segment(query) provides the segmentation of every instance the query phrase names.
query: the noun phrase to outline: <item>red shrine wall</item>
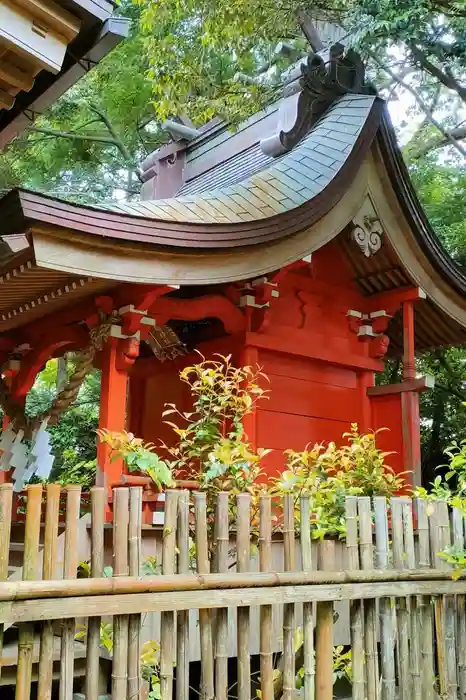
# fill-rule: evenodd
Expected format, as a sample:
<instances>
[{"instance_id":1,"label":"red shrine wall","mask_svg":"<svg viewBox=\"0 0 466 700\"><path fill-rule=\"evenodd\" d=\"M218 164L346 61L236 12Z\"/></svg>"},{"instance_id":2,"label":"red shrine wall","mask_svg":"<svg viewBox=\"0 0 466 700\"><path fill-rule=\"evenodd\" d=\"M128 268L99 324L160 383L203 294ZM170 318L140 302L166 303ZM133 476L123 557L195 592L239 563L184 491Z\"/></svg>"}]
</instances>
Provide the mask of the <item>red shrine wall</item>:
<instances>
[{"instance_id":1,"label":"red shrine wall","mask_svg":"<svg viewBox=\"0 0 466 700\"><path fill-rule=\"evenodd\" d=\"M249 364L258 363L270 379L270 395L247 422L246 431L254 446L273 449L263 464L271 477L284 468L283 449L303 450L308 443L335 441L341 442L343 433L349 430L351 423L358 423L364 433L386 425L391 431L380 436L380 445L384 450L398 452L387 462L398 471L402 471L402 447L400 398L396 395L370 400L366 388L373 385L375 372L383 369L383 362L372 357L370 341L361 341L350 327L347 315L349 309L364 311L366 301L354 285L339 249L331 243L312 255L312 263L308 268L287 274L279 284L279 297L272 300L270 309L258 328L239 337L228 336L199 349L208 357L215 352L232 353L234 361ZM174 403L189 411L189 398L185 386L178 379L179 363L161 365L154 359L144 381L144 389L140 397L139 427L133 411L129 427L149 441L173 440L173 433L160 419L165 402ZM196 362L196 357L190 356L185 362Z\"/></svg>"}]
</instances>

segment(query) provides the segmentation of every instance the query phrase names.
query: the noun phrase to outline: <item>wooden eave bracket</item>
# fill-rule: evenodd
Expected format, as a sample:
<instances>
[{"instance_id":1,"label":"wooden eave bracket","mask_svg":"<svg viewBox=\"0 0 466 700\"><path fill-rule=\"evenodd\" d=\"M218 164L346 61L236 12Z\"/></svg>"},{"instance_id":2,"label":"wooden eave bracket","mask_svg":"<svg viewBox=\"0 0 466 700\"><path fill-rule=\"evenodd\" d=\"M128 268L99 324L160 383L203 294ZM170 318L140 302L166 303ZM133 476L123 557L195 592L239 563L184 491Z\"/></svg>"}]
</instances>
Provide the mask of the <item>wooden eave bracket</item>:
<instances>
[{"instance_id":1,"label":"wooden eave bracket","mask_svg":"<svg viewBox=\"0 0 466 700\"><path fill-rule=\"evenodd\" d=\"M370 296L367 301L367 310L369 313L384 309L393 315L404 302L414 302L424 300L427 298L426 292L420 287L406 287L392 290L392 291L383 292Z\"/></svg>"},{"instance_id":2,"label":"wooden eave bracket","mask_svg":"<svg viewBox=\"0 0 466 700\"><path fill-rule=\"evenodd\" d=\"M425 376L410 380L407 380L399 383L380 386L367 387L367 396L372 397L380 397L408 392L419 393L432 389L435 385L435 377L431 375L425 375Z\"/></svg>"},{"instance_id":3,"label":"wooden eave bracket","mask_svg":"<svg viewBox=\"0 0 466 700\"><path fill-rule=\"evenodd\" d=\"M377 338L386 331L390 320L404 303L414 302L426 299L426 293L419 287L410 287L408 288L402 288L376 294L368 299L364 311L349 309L346 314L351 331L357 335L360 340L365 340Z\"/></svg>"}]
</instances>

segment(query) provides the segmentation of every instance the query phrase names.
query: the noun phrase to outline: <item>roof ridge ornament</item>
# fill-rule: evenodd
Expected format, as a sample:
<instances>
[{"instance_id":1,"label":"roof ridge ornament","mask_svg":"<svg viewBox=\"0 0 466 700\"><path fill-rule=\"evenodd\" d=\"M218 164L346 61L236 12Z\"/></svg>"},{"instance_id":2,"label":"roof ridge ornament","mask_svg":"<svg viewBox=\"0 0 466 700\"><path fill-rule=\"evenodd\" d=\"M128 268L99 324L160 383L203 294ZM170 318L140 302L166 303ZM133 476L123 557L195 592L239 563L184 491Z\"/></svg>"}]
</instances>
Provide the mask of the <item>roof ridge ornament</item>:
<instances>
[{"instance_id":1,"label":"roof ridge ornament","mask_svg":"<svg viewBox=\"0 0 466 700\"><path fill-rule=\"evenodd\" d=\"M260 142L261 150L268 155L275 157L293 149L308 133L333 103L345 94L364 95L376 94L375 88L365 82L365 66L359 54L353 48L345 52L344 44L336 43L329 48L329 59L326 63L320 54L310 52L305 63L301 63L300 91L293 101L285 99L280 110L279 132ZM286 130L286 124L290 122L292 116L292 126ZM294 107L293 115L290 114L290 107Z\"/></svg>"}]
</instances>

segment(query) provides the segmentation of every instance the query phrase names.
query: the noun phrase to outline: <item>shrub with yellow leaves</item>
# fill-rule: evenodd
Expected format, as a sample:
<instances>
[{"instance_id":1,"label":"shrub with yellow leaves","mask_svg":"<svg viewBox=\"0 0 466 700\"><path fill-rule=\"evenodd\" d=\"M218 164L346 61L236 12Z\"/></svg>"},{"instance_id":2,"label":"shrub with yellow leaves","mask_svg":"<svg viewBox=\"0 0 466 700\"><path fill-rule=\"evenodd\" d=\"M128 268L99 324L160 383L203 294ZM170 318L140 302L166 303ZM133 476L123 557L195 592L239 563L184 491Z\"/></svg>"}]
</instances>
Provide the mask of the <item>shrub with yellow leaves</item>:
<instances>
[{"instance_id":1,"label":"shrub with yellow leaves","mask_svg":"<svg viewBox=\"0 0 466 700\"><path fill-rule=\"evenodd\" d=\"M360 435L357 424L352 424L350 432L343 434L344 444L338 447L333 441L327 445L320 443L301 452L287 450L287 469L274 482L271 492L277 495L292 493L295 497L295 520L298 527L300 518L299 503L300 495L309 495L311 500L312 519L311 528L312 536L316 539L321 539L327 535L343 537L346 531L345 520L345 500L347 496L391 496L404 488L405 484L404 475L395 473L385 461L392 453L384 452L377 448L376 437L379 431Z\"/></svg>"}]
</instances>

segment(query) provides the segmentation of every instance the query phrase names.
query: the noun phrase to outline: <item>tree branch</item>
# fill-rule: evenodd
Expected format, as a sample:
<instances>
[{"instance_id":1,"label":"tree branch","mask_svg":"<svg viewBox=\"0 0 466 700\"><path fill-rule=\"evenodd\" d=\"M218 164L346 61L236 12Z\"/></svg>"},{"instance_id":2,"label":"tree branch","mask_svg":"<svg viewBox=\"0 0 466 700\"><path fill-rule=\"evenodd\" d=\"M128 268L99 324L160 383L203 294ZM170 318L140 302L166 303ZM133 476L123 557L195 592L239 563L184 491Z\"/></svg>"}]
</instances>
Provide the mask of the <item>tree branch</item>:
<instances>
[{"instance_id":1,"label":"tree branch","mask_svg":"<svg viewBox=\"0 0 466 700\"><path fill-rule=\"evenodd\" d=\"M418 147L413 146L409 155L411 159L418 159L427 153L450 145L450 141L445 138L441 138L434 141L421 143ZM457 141L466 139L466 126L462 126L450 130L451 136ZM407 145L411 150L411 144L419 137L420 129Z\"/></svg>"},{"instance_id":2,"label":"tree branch","mask_svg":"<svg viewBox=\"0 0 466 700\"><path fill-rule=\"evenodd\" d=\"M406 90L413 96L430 121L440 132L447 141L452 146L466 159L466 150L454 139L449 130L446 130L435 118L429 107L417 91L389 68L389 67L382 64L375 54L368 52L368 53L373 60Z\"/></svg>"},{"instance_id":3,"label":"tree branch","mask_svg":"<svg viewBox=\"0 0 466 700\"><path fill-rule=\"evenodd\" d=\"M411 66L405 66L396 74L399 78L403 79L414 72L414 68ZM378 87L379 92L383 90L390 90L395 82L392 77L386 81L380 85Z\"/></svg>"},{"instance_id":4,"label":"tree branch","mask_svg":"<svg viewBox=\"0 0 466 700\"><path fill-rule=\"evenodd\" d=\"M117 147L118 145L113 138L105 136L101 136L71 132L66 132L43 127L31 126L29 131L46 135L51 137L62 138L100 143Z\"/></svg>"},{"instance_id":5,"label":"tree branch","mask_svg":"<svg viewBox=\"0 0 466 700\"><path fill-rule=\"evenodd\" d=\"M141 181L141 176L137 167L135 167L133 159L128 149L114 128L110 120L104 111L95 104L93 103L88 106L96 114L97 114L108 130L112 137L115 144L128 164L131 164L133 170Z\"/></svg>"},{"instance_id":6,"label":"tree branch","mask_svg":"<svg viewBox=\"0 0 466 700\"><path fill-rule=\"evenodd\" d=\"M466 88L461 85L452 74L451 72L445 72L438 66L431 62L419 48L413 44L409 44L409 47L415 60L423 70L427 72L438 80L442 84L449 89L457 93L461 100L466 103Z\"/></svg>"},{"instance_id":7,"label":"tree branch","mask_svg":"<svg viewBox=\"0 0 466 700\"><path fill-rule=\"evenodd\" d=\"M319 52L325 47L316 28L311 18L303 9L298 12L298 21L302 31L314 52Z\"/></svg>"}]
</instances>

